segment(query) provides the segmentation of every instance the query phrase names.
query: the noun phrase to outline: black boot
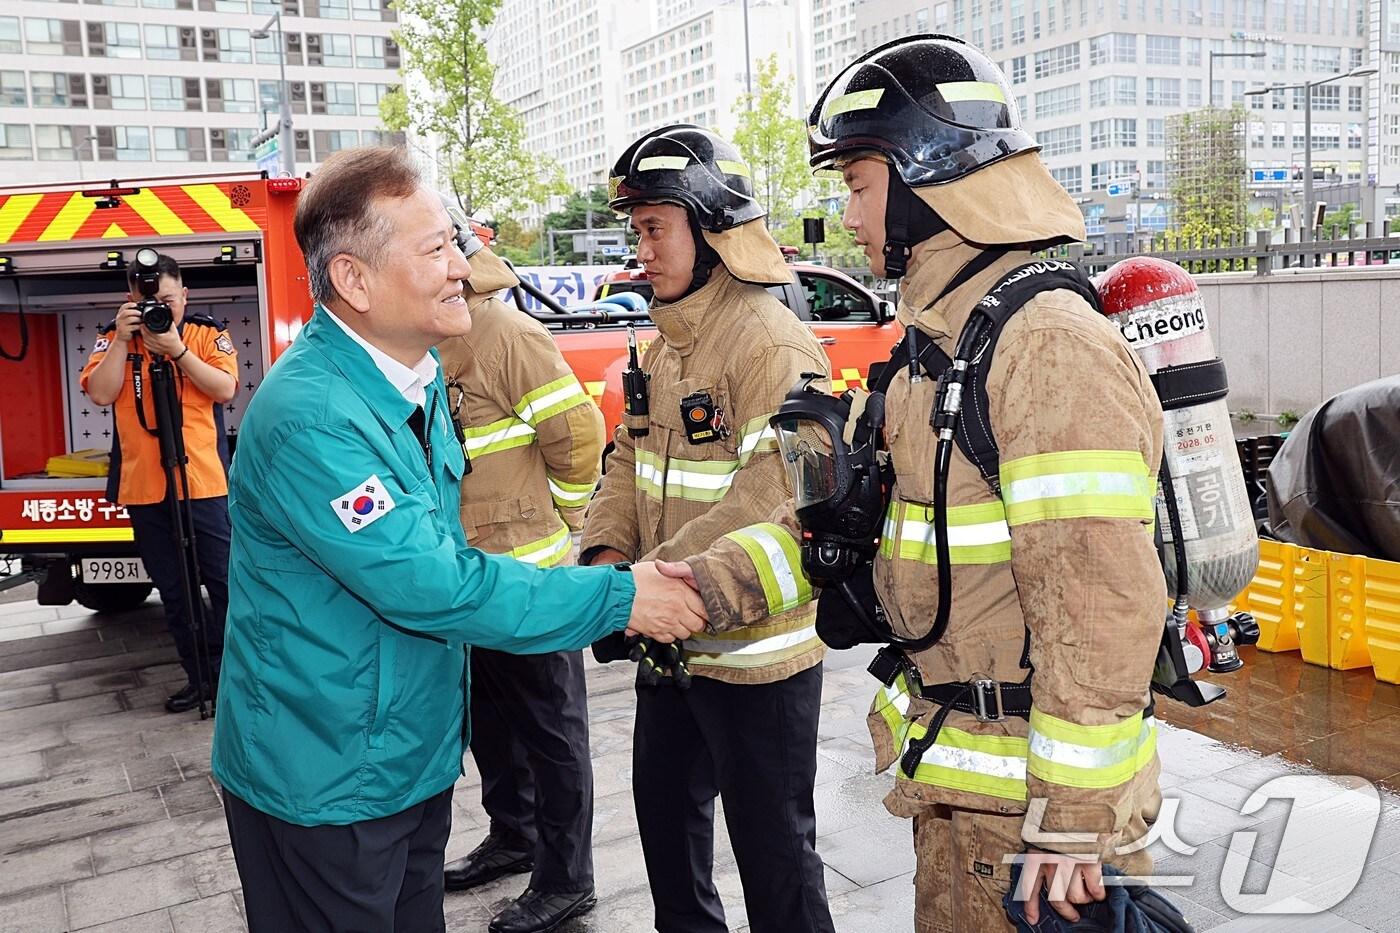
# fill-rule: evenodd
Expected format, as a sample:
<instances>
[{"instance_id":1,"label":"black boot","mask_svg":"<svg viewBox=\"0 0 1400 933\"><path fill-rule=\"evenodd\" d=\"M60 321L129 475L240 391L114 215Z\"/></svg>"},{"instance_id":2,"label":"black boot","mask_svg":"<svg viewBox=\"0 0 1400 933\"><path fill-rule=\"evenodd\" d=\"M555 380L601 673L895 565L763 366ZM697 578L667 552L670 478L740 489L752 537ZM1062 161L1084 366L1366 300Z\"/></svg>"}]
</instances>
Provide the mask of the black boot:
<instances>
[{"instance_id":1,"label":"black boot","mask_svg":"<svg viewBox=\"0 0 1400 933\"><path fill-rule=\"evenodd\" d=\"M562 894L552 894L528 888L523 894L493 918L488 927L489 933L549 933L569 918L587 913L597 904L593 887L581 892Z\"/></svg>"},{"instance_id":2,"label":"black boot","mask_svg":"<svg viewBox=\"0 0 1400 933\"><path fill-rule=\"evenodd\" d=\"M181 713L197 708L199 703L199 696L195 684L191 682L179 691L169 697L164 705L167 712L174 713ZM204 693L205 699L213 706L215 695L215 688L206 686Z\"/></svg>"},{"instance_id":3,"label":"black boot","mask_svg":"<svg viewBox=\"0 0 1400 933\"><path fill-rule=\"evenodd\" d=\"M500 833L491 833L469 855L444 866L444 881L446 890L465 890L480 886L507 874L531 872L534 868L533 849L517 838Z\"/></svg>"}]
</instances>

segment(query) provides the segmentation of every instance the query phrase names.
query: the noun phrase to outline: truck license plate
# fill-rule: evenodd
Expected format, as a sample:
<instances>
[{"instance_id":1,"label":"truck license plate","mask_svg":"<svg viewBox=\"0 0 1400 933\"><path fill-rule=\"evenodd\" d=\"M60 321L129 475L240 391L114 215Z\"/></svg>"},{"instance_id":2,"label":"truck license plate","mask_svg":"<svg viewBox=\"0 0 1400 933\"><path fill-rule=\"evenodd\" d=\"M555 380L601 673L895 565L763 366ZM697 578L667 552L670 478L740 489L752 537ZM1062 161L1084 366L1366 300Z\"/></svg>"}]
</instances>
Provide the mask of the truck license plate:
<instances>
[{"instance_id":1,"label":"truck license plate","mask_svg":"<svg viewBox=\"0 0 1400 933\"><path fill-rule=\"evenodd\" d=\"M85 583L98 584L147 583L152 582L139 558L113 558L109 559L82 559L82 578Z\"/></svg>"}]
</instances>

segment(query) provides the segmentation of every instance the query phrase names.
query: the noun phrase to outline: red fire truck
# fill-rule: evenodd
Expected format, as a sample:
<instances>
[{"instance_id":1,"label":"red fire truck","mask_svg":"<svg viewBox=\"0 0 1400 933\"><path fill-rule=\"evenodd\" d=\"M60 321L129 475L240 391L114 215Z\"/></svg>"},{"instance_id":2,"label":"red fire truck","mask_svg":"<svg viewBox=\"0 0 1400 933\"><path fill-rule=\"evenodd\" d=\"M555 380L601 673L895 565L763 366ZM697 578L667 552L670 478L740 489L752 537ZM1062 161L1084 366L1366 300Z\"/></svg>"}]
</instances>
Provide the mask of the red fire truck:
<instances>
[{"instance_id":1,"label":"red fire truck","mask_svg":"<svg viewBox=\"0 0 1400 933\"><path fill-rule=\"evenodd\" d=\"M125 269L139 247L153 246L180 262L190 294L189 310L225 321L240 353L240 391L225 411L225 425L234 437L243 410L273 359L288 345L312 310L303 261L291 229L300 179L265 179L261 174L243 173L0 189L0 503L0 554L18 560L20 572L0 581L0 589L37 579L43 604L65 604L73 600L95 610L118 610L141 603L152 589L136 552L125 510L104 499L106 454L111 444L111 411L89 402L76 381L100 328L112 319L126 292Z\"/></svg>"},{"instance_id":2,"label":"red fire truck","mask_svg":"<svg viewBox=\"0 0 1400 933\"><path fill-rule=\"evenodd\" d=\"M113 317L126 292L125 272L137 249L151 246L179 261L189 293L188 312L206 314L225 324L239 352L240 389L223 414L233 450L241 417L265 372L294 338L312 311L304 262L293 233L294 209L303 181L248 173L113 181L107 184L0 187L0 560L18 561L18 572L0 576L0 590L38 580L40 603L62 605L74 601L98 611L117 611L139 605L153 588L137 554L125 510L103 498L112 425L110 409L90 403L77 379L99 330ZM576 375L607 414L610 430L621 416L619 372L626 359L624 313L610 304L572 313L540 294L545 311L529 312L549 326ZM888 305L868 295L857 309L835 324L789 303L816 330L832 360L836 390L863 383L870 361L883 358L899 334ZM490 243L491 229L472 223L479 236Z\"/></svg>"}]
</instances>

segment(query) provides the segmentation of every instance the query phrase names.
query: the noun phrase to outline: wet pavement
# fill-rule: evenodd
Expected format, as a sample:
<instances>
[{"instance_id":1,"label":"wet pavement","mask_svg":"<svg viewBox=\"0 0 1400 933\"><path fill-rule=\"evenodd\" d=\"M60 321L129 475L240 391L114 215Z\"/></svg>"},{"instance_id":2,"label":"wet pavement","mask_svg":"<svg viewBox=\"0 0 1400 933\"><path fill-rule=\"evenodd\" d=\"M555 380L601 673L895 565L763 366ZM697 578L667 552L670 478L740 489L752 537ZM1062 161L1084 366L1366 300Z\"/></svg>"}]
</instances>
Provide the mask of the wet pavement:
<instances>
[{"instance_id":1,"label":"wet pavement","mask_svg":"<svg viewBox=\"0 0 1400 933\"><path fill-rule=\"evenodd\" d=\"M160 704L182 681L156 602L125 616L100 618L77 607L55 609L22 601L0 604L0 932L209 933L244 930L241 894L215 785L207 773L211 723L165 713ZM1200 931L1400 931L1400 737L1400 687L1376 683L1369 671L1338 672L1304 665L1297 655L1269 655L1246 650L1247 670L1214 678L1231 690L1228 699L1200 711L1159 700L1163 792L1169 800L1154 847L1158 876ZM847 651L828 662L819 742L818 849L827 863L827 888L838 931L890 933L911 928L913 863L908 822L887 815L880 802L892 778L874 774L864 719L875 682L862 670L868 654ZM562 927L560 933L626 933L650 929L651 910L629 789L633 703L629 665L592 666L588 673L596 790L595 857L600 903L588 917ZM472 892L447 895L448 930L484 930L490 916L524 888L517 875ZM448 859L466 854L485 833L476 774L470 769L457 786ZM721 822L716 841L716 878L732 928L746 930L739 876ZM1255 802L1250 794L1268 783L1272 790Z\"/></svg>"}]
</instances>

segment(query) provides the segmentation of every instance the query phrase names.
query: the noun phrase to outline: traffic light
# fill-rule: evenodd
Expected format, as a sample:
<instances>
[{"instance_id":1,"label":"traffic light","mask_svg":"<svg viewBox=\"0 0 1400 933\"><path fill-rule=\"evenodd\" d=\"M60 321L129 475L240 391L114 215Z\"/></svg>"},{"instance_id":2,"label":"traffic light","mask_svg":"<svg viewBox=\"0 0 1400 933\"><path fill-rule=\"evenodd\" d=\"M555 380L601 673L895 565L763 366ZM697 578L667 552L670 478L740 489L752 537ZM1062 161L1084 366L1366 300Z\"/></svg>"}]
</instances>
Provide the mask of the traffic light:
<instances>
[{"instance_id":1,"label":"traffic light","mask_svg":"<svg viewBox=\"0 0 1400 933\"><path fill-rule=\"evenodd\" d=\"M251 139L250 148L255 149L265 143L279 136L282 128L282 123L280 117L279 120L267 129Z\"/></svg>"}]
</instances>

